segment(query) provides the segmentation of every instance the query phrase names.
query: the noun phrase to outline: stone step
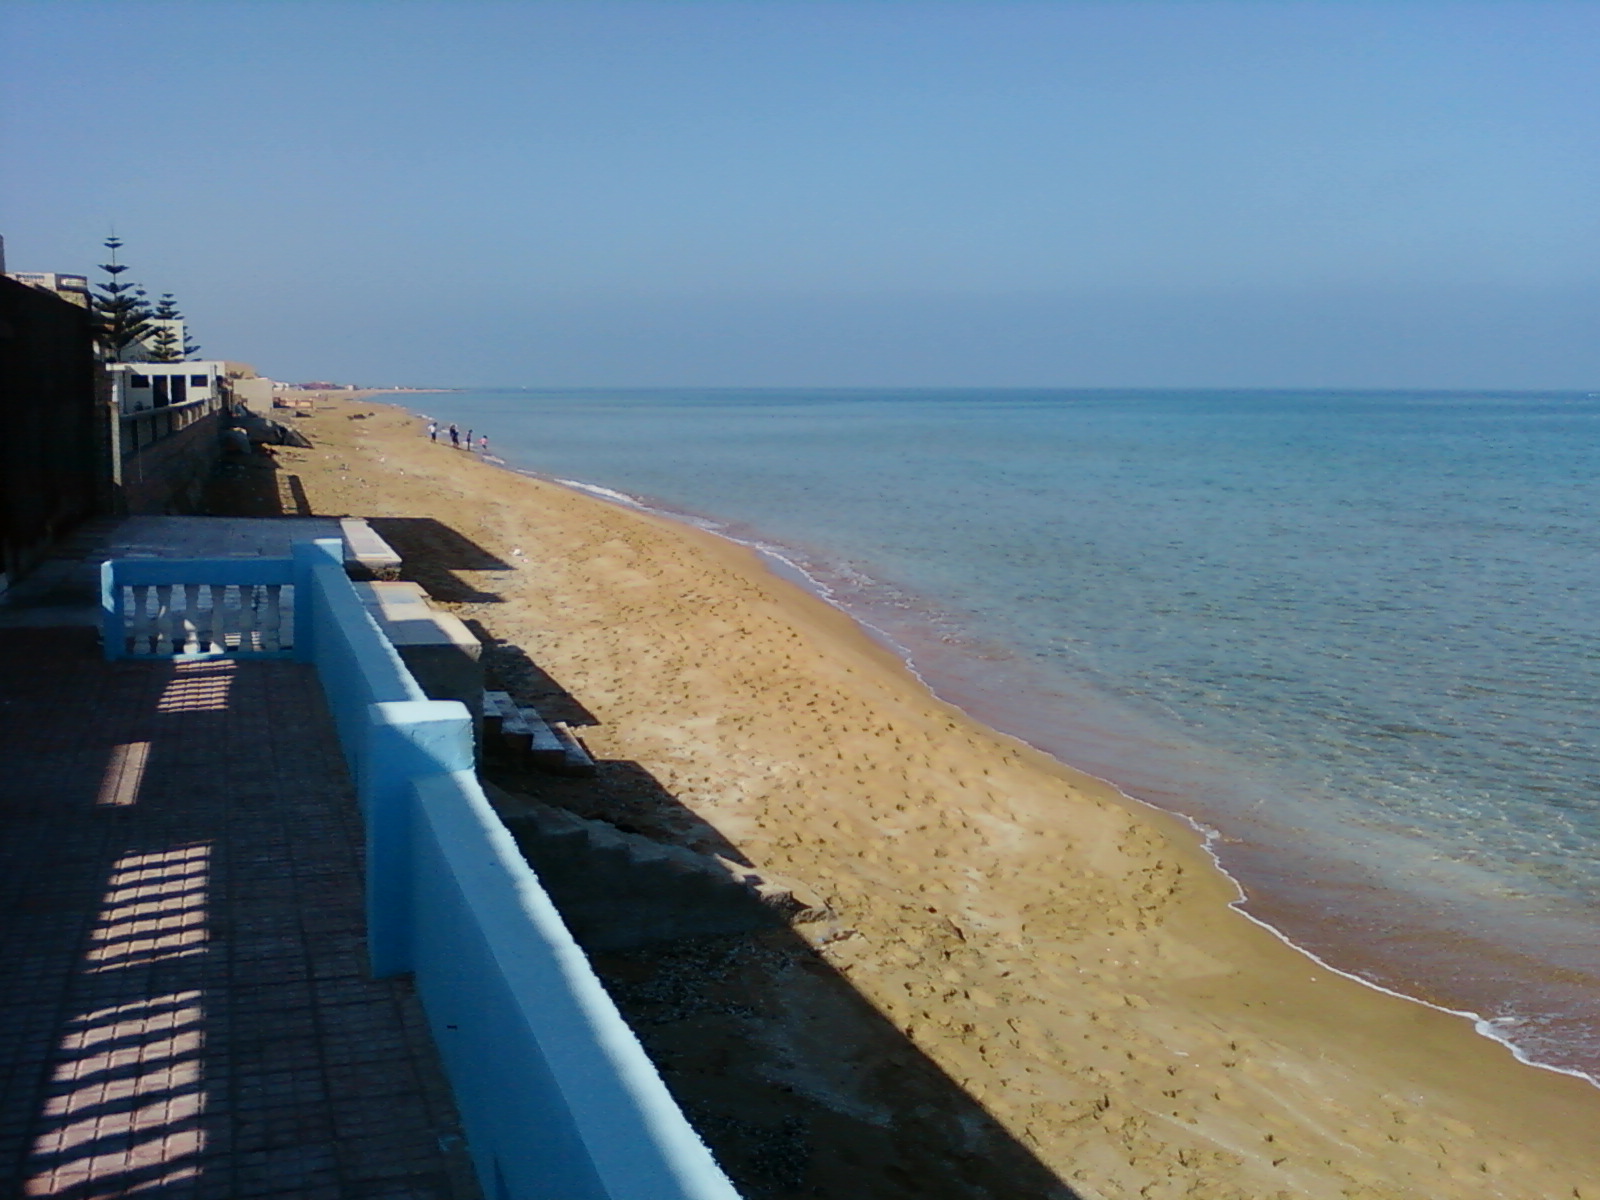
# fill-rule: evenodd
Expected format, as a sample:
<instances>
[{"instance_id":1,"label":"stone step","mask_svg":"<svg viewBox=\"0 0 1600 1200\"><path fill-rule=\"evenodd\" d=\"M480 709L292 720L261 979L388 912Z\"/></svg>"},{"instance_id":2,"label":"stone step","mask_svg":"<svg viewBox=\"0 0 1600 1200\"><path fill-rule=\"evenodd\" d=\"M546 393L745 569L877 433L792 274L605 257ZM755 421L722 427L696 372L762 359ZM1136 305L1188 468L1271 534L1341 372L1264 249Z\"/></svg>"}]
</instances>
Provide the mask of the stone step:
<instances>
[{"instance_id":1,"label":"stone step","mask_svg":"<svg viewBox=\"0 0 1600 1200\"><path fill-rule=\"evenodd\" d=\"M619 950L679 938L733 933L826 920L831 915L825 902L802 883L758 871L726 859L617 829L607 822L588 819L526 797L484 785L579 942L590 950Z\"/></svg>"},{"instance_id":2,"label":"stone step","mask_svg":"<svg viewBox=\"0 0 1600 1200\"><path fill-rule=\"evenodd\" d=\"M498 745L516 760L550 773L574 777L593 776L596 771L594 760L576 737L563 723L546 721L536 709L530 706L519 706L507 692L486 690L482 695L481 705L483 714L485 745Z\"/></svg>"}]
</instances>

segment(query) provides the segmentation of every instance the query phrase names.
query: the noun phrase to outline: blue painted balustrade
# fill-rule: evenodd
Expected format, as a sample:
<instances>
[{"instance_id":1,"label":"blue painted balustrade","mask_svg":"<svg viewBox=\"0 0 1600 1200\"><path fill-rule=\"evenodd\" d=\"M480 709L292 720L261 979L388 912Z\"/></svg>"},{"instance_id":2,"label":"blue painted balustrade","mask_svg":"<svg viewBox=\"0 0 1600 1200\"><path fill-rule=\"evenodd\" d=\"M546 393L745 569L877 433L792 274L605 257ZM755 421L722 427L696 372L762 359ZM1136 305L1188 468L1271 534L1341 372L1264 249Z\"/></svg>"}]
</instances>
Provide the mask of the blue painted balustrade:
<instances>
[{"instance_id":1,"label":"blue painted balustrade","mask_svg":"<svg viewBox=\"0 0 1600 1200\"><path fill-rule=\"evenodd\" d=\"M103 626L106 656L231 657L291 656L316 666L355 785L366 827L368 951L374 975L412 974L457 1101L480 1180L488 1200L737 1200L737 1194L680 1111L483 793L475 774L471 717L459 701L428 701L362 604L343 570L339 539L295 544L292 559L118 560L103 566ZM129 589L292 585L292 652L267 650L184 630L182 619L168 623L166 647L141 649L129 626L171 599L159 591L143 612L130 614Z\"/></svg>"}]
</instances>

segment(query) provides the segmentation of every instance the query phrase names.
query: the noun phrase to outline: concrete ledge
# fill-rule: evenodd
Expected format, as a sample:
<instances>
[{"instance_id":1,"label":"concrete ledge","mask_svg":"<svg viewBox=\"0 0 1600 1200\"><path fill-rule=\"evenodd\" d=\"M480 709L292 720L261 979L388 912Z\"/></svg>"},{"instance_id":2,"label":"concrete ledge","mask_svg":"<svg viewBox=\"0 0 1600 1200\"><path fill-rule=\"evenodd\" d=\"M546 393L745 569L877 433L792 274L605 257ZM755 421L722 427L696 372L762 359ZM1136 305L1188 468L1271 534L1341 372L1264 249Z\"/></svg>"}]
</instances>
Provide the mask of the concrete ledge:
<instances>
[{"instance_id":1,"label":"concrete ledge","mask_svg":"<svg viewBox=\"0 0 1600 1200\"><path fill-rule=\"evenodd\" d=\"M482 644L455 615L433 608L422 586L408 582L354 582L355 592L381 632L387 637L426 696L434 700L457 700L466 706L478 728L483 716L483 672L481 661Z\"/></svg>"},{"instance_id":2,"label":"concrete ledge","mask_svg":"<svg viewBox=\"0 0 1600 1200\"><path fill-rule=\"evenodd\" d=\"M340 519L341 532L346 546L346 565L357 568L355 573L379 580L397 579L403 558L389 546L370 526L365 518L347 518Z\"/></svg>"}]
</instances>

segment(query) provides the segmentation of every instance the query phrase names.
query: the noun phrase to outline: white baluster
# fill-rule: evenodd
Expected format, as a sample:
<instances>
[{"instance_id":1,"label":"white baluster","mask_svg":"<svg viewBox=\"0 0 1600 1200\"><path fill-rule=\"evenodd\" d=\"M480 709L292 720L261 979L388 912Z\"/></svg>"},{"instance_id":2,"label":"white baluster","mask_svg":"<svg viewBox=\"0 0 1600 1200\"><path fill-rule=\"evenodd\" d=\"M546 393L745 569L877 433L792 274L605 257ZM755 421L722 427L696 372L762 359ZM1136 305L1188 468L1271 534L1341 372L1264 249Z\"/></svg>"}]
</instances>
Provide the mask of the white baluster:
<instances>
[{"instance_id":1,"label":"white baluster","mask_svg":"<svg viewBox=\"0 0 1600 1200\"><path fill-rule=\"evenodd\" d=\"M172 597L173 585L155 585L153 589L155 594L154 639L152 647L152 653L163 655L170 653L174 638L174 623L172 607Z\"/></svg>"},{"instance_id":2,"label":"white baluster","mask_svg":"<svg viewBox=\"0 0 1600 1200\"><path fill-rule=\"evenodd\" d=\"M205 606L197 608L195 617L199 650L204 653L209 653L218 648L217 643L216 631L220 614L219 604L225 585L217 584L202 585L205 593Z\"/></svg>"},{"instance_id":3,"label":"white baluster","mask_svg":"<svg viewBox=\"0 0 1600 1200\"><path fill-rule=\"evenodd\" d=\"M213 641L216 649L220 652L227 652L229 648L229 638L233 628L233 615L231 599L234 589L232 585L220 584L212 587L213 613Z\"/></svg>"},{"instance_id":4,"label":"white baluster","mask_svg":"<svg viewBox=\"0 0 1600 1200\"><path fill-rule=\"evenodd\" d=\"M158 652L155 617L157 601L154 585L144 585L135 588L138 616L139 635L135 642L135 650L141 654L153 654Z\"/></svg>"},{"instance_id":5,"label":"white baluster","mask_svg":"<svg viewBox=\"0 0 1600 1200\"><path fill-rule=\"evenodd\" d=\"M183 607L179 627L182 639L179 648L181 653L190 654L198 652L201 648L199 640L198 615L200 596L200 584L184 584L182 588Z\"/></svg>"},{"instance_id":6,"label":"white baluster","mask_svg":"<svg viewBox=\"0 0 1600 1200\"><path fill-rule=\"evenodd\" d=\"M263 620L261 647L263 651L276 651L280 649L281 614L280 599L281 585L267 584L264 588L266 595L266 602Z\"/></svg>"},{"instance_id":7,"label":"white baluster","mask_svg":"<svg viewBox=\"0 0 1600 1200\"><path fill-rule=\"evenodd\" d=\"M237 589L238 597L238 637L237 650L243 654L254 649L255 609L255 587L251 585L239 585Z\"/></svg>"},{"instance_id":8,"label":"white baluster","mask_svg":"<svg viewBox=\"0 0 1600 1200\"><path fill-rule=\"evenodd\" d=\"M280 608L283 623L280 632L280 647L287 650L292 650L295 644L296 621L294 613L299 597L293 584L280 585Z\"/></svg>"},{"instance_id":9,"label":"white baluster","mask_svg":"<svg viewBox=\"0 0 1600 1200\"><path fill-rule=\"evenodd\" d=\"M135 585L123 585L119 592L122 617L123 651L136 655L141 649L139 640L142 635L142 593Z\"/></svg>"}]
</instances>

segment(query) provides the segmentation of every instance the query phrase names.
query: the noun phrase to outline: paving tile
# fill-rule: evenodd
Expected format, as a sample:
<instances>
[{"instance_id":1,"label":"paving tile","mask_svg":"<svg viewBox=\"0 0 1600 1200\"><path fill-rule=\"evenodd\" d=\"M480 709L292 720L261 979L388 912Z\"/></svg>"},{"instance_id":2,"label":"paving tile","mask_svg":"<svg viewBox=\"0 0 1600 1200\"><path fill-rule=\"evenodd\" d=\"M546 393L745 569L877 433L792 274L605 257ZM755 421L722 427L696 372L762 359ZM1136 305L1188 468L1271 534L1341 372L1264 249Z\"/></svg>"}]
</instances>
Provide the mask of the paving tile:
<instances>
[{"instance_id":1,"label":"paving tile","mask_svg":"<svg viewBox=\"0 0 1600 1200\"><path fill-rule=\"evenodd\" d=\"M449 1092L407 983L366 979L359 819L313 672L293 663L103 663L91 637L78 630L0 630L0 692L7 698L0 745L0 948L9 969L0 979L0 1195L78 1197L129 1193L201 1200L237 1196L477 1199Z\"/></svg>"}]
</instances>

